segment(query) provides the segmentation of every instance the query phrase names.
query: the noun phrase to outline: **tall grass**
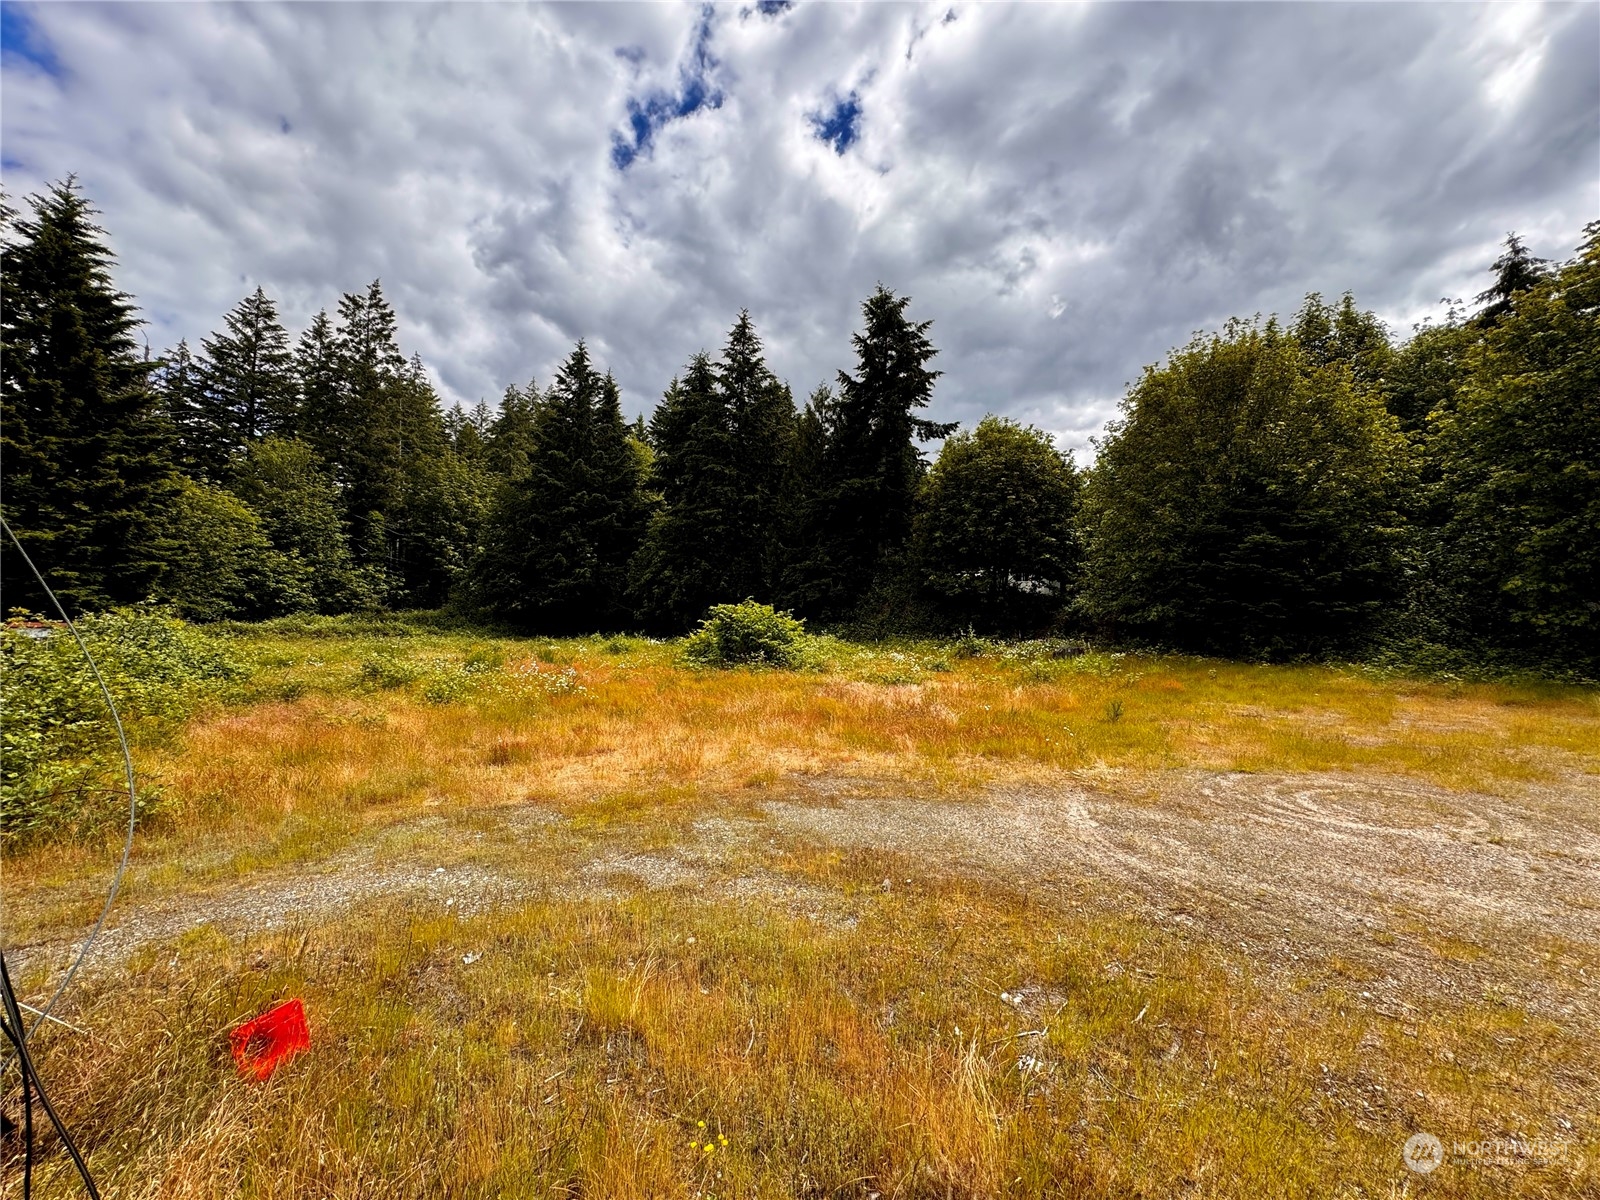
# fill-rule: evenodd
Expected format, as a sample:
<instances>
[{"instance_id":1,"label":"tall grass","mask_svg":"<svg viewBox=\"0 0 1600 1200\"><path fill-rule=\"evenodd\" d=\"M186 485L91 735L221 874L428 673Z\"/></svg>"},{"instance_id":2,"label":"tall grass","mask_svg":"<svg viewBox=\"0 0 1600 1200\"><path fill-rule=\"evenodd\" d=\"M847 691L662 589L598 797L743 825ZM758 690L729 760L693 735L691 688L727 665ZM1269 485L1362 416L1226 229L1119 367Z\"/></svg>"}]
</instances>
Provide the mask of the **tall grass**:
<instances>
[{"instance_id":1,"label":"tall grass","mask_svg":"<svg viewBox=\"0 0 1600 1200\"><path fill-rule=\"evenodd\" d=\"M620 902L535 902L468 919L422 910L368 912L333 925L233 944L212 935L160 951L78 1000L97 1028L54 1082L99 1171L115 1194L153 1196L759 1196L1052 1197L1066 1195L1322 1196L1403 1194L1399 1146L1417 1127L1460 1137L1521 1111L1557 1128L1541 1078L1594 1078L1582 1048L1510 1009L1466 1000L1413 1019L1379 1018L1313 969L1275 980L1257 975L1246 956L1110 914L1063 915L999 887L945 882L872 895L853 929L823 927L757 904L734 914L675 896L641 893ZM239 1081L219 1048L230 1023L289 993L307 998L313 1047L263 1087ZM1572 1195L1591 1178L1574 1158L1547 1166L1447 1172L1427 1182L1437 1196ZM827 868L866 896L878 874L907 866L862 856ZM70 1034L56 1032L44 1053L58 1064Z\"/></svg>"},{"instance_id":2,"label":"tall grass","mask_svg":"<svg viewBox=\"0 0 1600 1200\"><path fill-rule=\"evenodd\" d=\"M147 759L181 815L170 826L182 836L201 837L220 825L272 829L291 816L336 826L437 803L469 807L536 800L570 810L617 804L675 807L738 789L772 790L815 775L844 775L898 789L936 791L1054 780L1079 772L1146 772L1173 769L1390 772L1450 787L1493 791L1600 767L1600 704L1592 691L1489 685L1398 683L1333 669L1254 667L1208 661L1092 655L1057 660L1048 653L954 657L936 645L873 648L833 643L821 670L694 671L678 665L675 646L638 640L517 641L433 635L385 642L258 634L244 645L262 665L251 685L260 701L192 724L182 744Z\"/></svg>"}]
</instances>

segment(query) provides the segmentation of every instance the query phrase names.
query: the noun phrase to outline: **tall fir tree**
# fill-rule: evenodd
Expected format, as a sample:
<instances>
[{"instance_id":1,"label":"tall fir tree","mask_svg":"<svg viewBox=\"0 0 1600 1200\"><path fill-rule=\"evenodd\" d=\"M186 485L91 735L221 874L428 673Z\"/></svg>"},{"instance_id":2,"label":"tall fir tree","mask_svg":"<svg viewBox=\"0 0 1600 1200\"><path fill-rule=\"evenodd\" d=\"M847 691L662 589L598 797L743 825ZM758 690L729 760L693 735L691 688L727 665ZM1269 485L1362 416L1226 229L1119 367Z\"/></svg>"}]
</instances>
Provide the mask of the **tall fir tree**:
<instances>
[{"instance_id":1,"label":"tall fir tree","mask_svg":"<svg viewBox=\"0 0 1600 1200\"><path fill-rule=\"evenodd\" d=\"M509 385L503 396L499 411L489 425L486 447L486 461L490 470L500 479L511 480L525 477L528 470L529 455L533 444L534 415L540 402L540 393L535 382L531 379L524 389Z\"/></svg>"},{"instance_id":2,"label":"tall fir tree","mask_svg":"<svg viewBox=\"0 0 1600 1200\"><path fill-rule=\"evenodd\" d=\"M785 469L793 447L795 412L790 389L775 377L765 363L762 344L746 309L742 311L733 327L716 370L717 386L729 425L731 458L736 504L726 554L730 561L729 596L734 599L751 597L770 602L776 589L785 551L780 530Z\"/></svg>"},{"instance_id":3,"label":"tall fir tree","mask_svg":"<svg viewBox=\"0 0 1600 1200\"><path fill-rule=\"evenodd\" d=\"M194 357L186 339L181 339L177 346L164 353L151 379L159 405L173 435L172 452L176 463L183 472L195 478L203 478L207 475L202 463L210 458L210 428L203 419L200 405L201 365Z\"/></svg>"},{"instance_id":4,"label":"tall fir tree","mask_svg":"<svg viewBox=\"0 0 1600 1200\"><path fill-rule=\"evenodd\" d=\"M796 417L783 477L782 510L779 527L785 550L781 564L778 594L784 604L796 604L809 562L812 527L823 489L825 459L836 400L830 386L823 383L814 390Z\"/></svg>"},{"instance_id":5,"label":"tall fir tree","mask_svg":"<svg viewBox=\"0 0 1600 1200\"><path fill-rule=\"evenodd\" d=\"M298 437L306 441L334 474L336 482L342 482L335 467L342 450L343 428L340 388L341 377L337 331L326 310L320 310L298 340L295 355L295 371L299 394Z\"/></svg>"},{"instance_id":6,"label":"tall fir tree","mask_svg":"<svg viewBox=\"0 0 1600 1200\"><path fill-rule=\"evenodd\" d=\"M915 441L946 437L955 427L913 415L928 404L938 372L926 365L937 353L928 336L931 321L911 322L905 314L910 297L898 297L881 286L862 306L865 329L852 337L858 359L856 374L838 372L839 395L831 404L820 485L809 506L804 558L791 576L796 604L809 615L836 619L852 612L883 573L893 570L911 532L918 486L927 464Z\"/></svg>"},{"instance_id":7,"label":"tall fir tree","mask_svg":"<svg viewBox=\"0 0 1600 1200\"><path fill-rule=\"evenodd\" d=\"M364 291L342 296L337 329L321 312L300 340L297 366L301 393L300 428L331 472L339 491L354 554L361 566L389 570L397 552L386 526L402 500L407 444L416 449L430 414L443 441L442 416L420 412L434 405L432 393L415 368L409 367L396 342L397 321L376 280Z\"/></svg>"},{"instance_id":8,"label":"tall fir tree","mask_svg":"<svg viewBox=\"0 0 1600 1200\"><path fill-rule=\"evenodd\" d=\"M660 509L652 515L644 541L631 567L631 586L636 612L649 627L677 632L690 626L712 604L743 599L738 552L749 544L739 526L742 504L732 415L709 357L702 352L692 358L682 378L673 380L651 419L648 438L654 452L650 483L660 499Z\"/></svg>"},{"instance_id":9,"label":"tall fir tree","mask_svg":"<svg viewBox=\"0 0 1600 1200\"><path fill-rule=\"evenodd\" d=\"M224 317L225 328L204 338L199 366L199 386L192 395L192 424L204 430L205 457L200 460L204 472L213 479L227 478L234 457L262 438L276 434L291 434L297 426L299 395L289 337L278 318L275 304L259 286Z\"/></svg>"},{"instance_id":10,"label":"tall fir tree","mask_svg":"<svg viewBox=\"0 0 1600 1200\"><path fill-rule=\"evenodd\" d=\"M395 603L410 607L442 604L475 548L486 498L480 495L477 475L466 469L450 446L438 400L419 356L414 356L387 385L380 417L388 432L389 474L379 510L383 521L382 564L393 580Z\"/></svg>"},{"instance_id":11,"label":"tall fir tree","mask_svg":"<svg viewBox=\"0 0 1600 1200\"><path fill-rule=\"evenodd\" d=\"M364 293L349 293L341 298L336 346L338 381L332 422L339 441L328 456L340 478L355 554L366 565L382 565L389 558L384 518L397 499L400 483L400 428L391 410L394 391L406 364L396 341L397 320L375 280Z\"/></svg>"},{"instance_id":12,"label":"tall fir tree","mask_svg":"<svg viewBox=\"0 0 1600 1200\"><path fill-rule=\"evenodd\" d=\"M143 599L161 571L155 520L176 486L169 431L148 376L156 365L140 358L133 334L140 323L128 295L116 289L110 272L115 261L92 209L72 177L31 198L32 218L13 218L0 253L0 283L5 301L0 324L0 436L4 459L3 510L5 518L66 605L79 611ZM6 539L1 550L7 605L42 609L46 602Z\"/></svg>"},{"instance_id":13,"label":"tall fir tree","mask_svg":"<svg viewBox=\"0 0 1600 1200\"><path fill-rule=\"evenodd\" d=\"M1481 327L1493 326L1513 312L1519 295L1530 290L1546 279L1550 273L1550 261L1535 257L1516 233L1512 231L1505 239L1503 252L1490 267L1496 276L1489 287L1475 297L1475 301L1484 306L1474 317L1474 323Z\"/></svg>"},{"instance_id":14,"label":"tall fir tree","mask_svg":"<svg viewBox=\"0 0 1600 1200\"><path fill-rule=\"evenodd\" d=\"M451 446L464 460L480 465L486 461L494 417L486 404L480 400L470 411L457 402L445 416L445 432Z\"/></svg>"},{"instance_id":15,"label":"tall fir tree","mask_svg":"<svg viewBox=\"0 0 1600 1200\"><path fill-rule=\"evenodd\" d=\"M500 616L527 626L555 631L615 627L627 623L626 583L628 563L638 547L645 515L640 462L621 414L619 393L613 380L596 372L585 344L580 341L550 388L533 406L526 472L501 486L483 549L473 569L471 590L477 601Z\"/></svg>"}]
</instances>

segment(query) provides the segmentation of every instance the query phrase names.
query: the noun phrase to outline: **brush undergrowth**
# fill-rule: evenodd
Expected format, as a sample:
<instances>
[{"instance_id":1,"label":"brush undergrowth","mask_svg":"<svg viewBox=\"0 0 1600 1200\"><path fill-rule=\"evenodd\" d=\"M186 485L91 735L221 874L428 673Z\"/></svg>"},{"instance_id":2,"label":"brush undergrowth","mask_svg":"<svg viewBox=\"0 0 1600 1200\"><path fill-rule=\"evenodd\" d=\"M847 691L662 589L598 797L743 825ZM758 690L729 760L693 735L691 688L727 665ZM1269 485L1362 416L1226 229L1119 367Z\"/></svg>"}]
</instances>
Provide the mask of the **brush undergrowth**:
<instances>
[{"instance_id":1,"label":"brush undergrowth","mask_svg":"<svg viewBox=\"0 0 1600 1200\"><path fill-rule=\"evenodd\" d=\"M0 767L0 840L13 843L65 835L88 836L124 819L127 798L121 787L115 726L92 668L66 627L15 617L0 628L0 708L3 712L3 763ZM146 747L207 704L225 698L248 673L248 665L225 641L160 609L123 609L82 619L76 624L125 725ZM147 816L160 804L154 794L144 801Z\"/></svg>"}]
</instances>

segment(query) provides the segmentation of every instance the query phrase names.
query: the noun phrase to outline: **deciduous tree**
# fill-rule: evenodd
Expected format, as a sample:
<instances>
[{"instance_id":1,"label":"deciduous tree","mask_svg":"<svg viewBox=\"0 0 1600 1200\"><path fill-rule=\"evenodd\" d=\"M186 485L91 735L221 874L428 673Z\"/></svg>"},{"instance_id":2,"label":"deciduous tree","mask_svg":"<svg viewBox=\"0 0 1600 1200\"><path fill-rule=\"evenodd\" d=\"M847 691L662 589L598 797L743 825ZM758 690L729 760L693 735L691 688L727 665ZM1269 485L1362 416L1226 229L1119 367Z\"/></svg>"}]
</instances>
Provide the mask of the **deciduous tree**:
<instances>
[{"instance_id":1,"label":"deciduous tree","mask_svg":"<svg viewBox=\"0 0 1600 1200\"><path fill-rule=\"evenodd\" d=\"M1017 629L1047 623L1065 604L1079 564L1074 526L1080 482L1070 459L1057 451L1047 433L990 415L972 432L957 432L946 441L924 484L915 529L915 557L919 579L954 625Z\"/></svg>"}]
</instances>

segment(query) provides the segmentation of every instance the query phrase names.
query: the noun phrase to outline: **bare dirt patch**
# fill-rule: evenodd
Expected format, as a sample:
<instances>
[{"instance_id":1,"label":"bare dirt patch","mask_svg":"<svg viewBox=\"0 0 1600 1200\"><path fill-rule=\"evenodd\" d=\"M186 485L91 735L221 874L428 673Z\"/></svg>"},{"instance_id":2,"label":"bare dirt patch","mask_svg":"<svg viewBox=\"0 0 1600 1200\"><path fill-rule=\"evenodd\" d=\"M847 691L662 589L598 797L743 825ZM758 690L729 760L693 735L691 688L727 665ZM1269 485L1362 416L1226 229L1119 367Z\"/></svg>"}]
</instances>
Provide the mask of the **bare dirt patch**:
<instances>
[{"instance_id":1,"label":"bare dirt patch","mask_svg":"<svg viewBox=\"0 0 1600 1200\"><path fill-rule=\"evenodd\" d=\"M317 922L374 897L472 912L537 899L610 899L637 888L679 891L692 903L764 903L802 918L848 927L856 921L855 902L840 891L783 872L779 842L879 850L914 859L930 874L995 879L1061 905L1110 904L1242 949L1271 970L1343 977L1359 1002L1400 1014L1436 995L1476 998L1490 991L1562 1023L1600 1021L1600 780L1584 775L1503 797L1456 792L1400 778L1350 775L1287 776L1174 772L1156 775L1083 777L1056 787L1006 790L949 799L908 799L861 791L840 777L796 777L789 798L764 804L762 817L699 819L667 847L605 842L573 847L556 872L519 863L515 848L547 833L555 819L547 810L521 807L473 811L470 826L500 846L476 861L430 860L426 849L407 856L406 830L449 834L458 824L437 811L318 864L118 906L91 959L91 967L115 965L141 945L165 942L208 923L230 932L257 932ZM17 950L19 959L65 960L77 943L62 935Z\"/></svg>"},{"instance_id":2,"label":"bare dirt patch","mask_svg":"<svg viewBox=\"0 0 1600 1200\"><path fill-rule=\"evenodd\" d=\"M1510 798L1456 792L1390 776L1169 773L1101 785L1006 791L965 802L887 800L826 789L826 802L771 804L768 817L781 828L830 844L869 847L916 856L937 870L981 872L1075 900L1084 879L1110 884L1118 900L1142 908L1156 920L1194 927L1285 966L1346 956L1374 1001L1380 993L1475 995L1498 986L1535 1011L1569 1020L1600 1015L1600 978L1594 978L1600 942L1600 780L1575 775L1562 786L1530 787ZM1553 956L1552 971L1528 973L1530 962Z\"/></svg>"}]
</instances>

